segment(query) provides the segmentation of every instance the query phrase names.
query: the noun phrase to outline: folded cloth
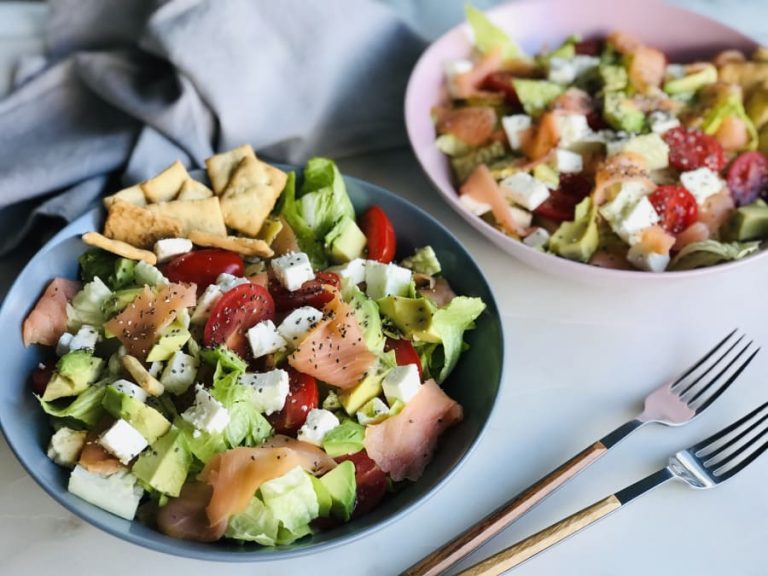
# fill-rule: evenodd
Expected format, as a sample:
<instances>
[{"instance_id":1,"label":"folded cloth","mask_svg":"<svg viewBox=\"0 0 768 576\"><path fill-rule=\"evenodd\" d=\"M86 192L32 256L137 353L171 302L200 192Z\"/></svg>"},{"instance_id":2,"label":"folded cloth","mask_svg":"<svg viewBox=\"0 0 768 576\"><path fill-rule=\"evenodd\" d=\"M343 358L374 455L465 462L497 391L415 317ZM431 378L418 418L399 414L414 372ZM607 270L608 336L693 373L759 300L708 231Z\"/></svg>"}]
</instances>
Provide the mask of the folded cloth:
<instances>
[{"instance_id":1,"label":"folded cloth","mask_svg":"<svg viewBox=\"0 0 768 576\"><path fill-rule=\"evenodd\" d=\"M116 173L126 185L144 179L179 158L190 167L201 167L206 156L247 142L268 159L300 163L312 155L343 156L396 146L405 142L402 108L405 83L423 44L388 8L371 0L101 0L50 0L46 61L25 67L19 84L0 104L0 208L55 194L32 211L32 219L42 215L70 220L92 205ZM14 216L18 228L5 231L0 250L10 250L31 224Z\"/></svg>"}]
</instances>

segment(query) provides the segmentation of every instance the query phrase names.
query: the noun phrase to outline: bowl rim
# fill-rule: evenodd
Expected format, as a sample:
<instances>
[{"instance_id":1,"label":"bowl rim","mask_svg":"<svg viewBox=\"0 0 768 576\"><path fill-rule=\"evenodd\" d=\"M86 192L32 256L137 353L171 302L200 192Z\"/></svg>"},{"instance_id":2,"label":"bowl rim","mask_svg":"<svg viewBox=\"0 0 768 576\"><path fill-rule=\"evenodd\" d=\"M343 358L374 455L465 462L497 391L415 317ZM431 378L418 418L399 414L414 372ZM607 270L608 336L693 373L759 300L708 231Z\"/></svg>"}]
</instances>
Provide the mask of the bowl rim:
<instances>
[{"instance_id":1,"label":"bowl rim","mask_svg":"<svg viewBox=\"0 0 768 576\"><path fill-rule=\"evenodd\" d=\"M50 485L36 470L31 457L21 453L0 417L0 431L14 456L34 482L60 505L85 522L127 543L174 556L213 562L244 563L281 560L325 552L359 540L393 524L423 505L443 488L468 461L485 435L489 424L498 409L498 398L506 376L504 325L498 307L496 294L476 261L459 240L448 228L421 207L382 187L362 179L342 174L344 181L383 196L403 208L414 211L420 219L426 219L441 230L463 257L474 263L480 285L487 293L486 312L498 325L499 377L487 415L479 424L477 433L458 460L425 493L373 524L331 540L294 548L288 547L263 547L250 551L238 551L230 549L216 549L215 545L176 539L157 533L164 538L155 539L119 529L113 525L118 516L105 516L113 521L99 519L101 508L90 505L83 510L72 508L63 496L68 493L65 486ZM20 289L20 279L36 258L73 237L73 230L84 227L97 226L103 215L103 207L96 207L83 214L55 234L35 254L19 273L5 296ZM0 308L0 319L8 315L9 299L5 297ZM284 170L300 170L303 166L272 163ZM131 526L139 520L123 520Z\"/></svg>"}]
</instances>

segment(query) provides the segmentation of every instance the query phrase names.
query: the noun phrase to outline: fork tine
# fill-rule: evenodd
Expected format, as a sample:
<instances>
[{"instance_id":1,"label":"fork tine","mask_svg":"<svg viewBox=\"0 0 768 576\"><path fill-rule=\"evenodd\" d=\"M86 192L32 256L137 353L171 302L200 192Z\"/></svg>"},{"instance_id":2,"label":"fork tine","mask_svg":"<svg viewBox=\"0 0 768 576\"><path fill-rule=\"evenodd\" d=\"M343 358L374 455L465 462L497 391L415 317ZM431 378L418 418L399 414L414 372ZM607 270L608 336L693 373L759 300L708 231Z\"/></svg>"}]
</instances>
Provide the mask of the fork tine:
<instances>
[{"instance_id":1,"label":"fork tine","mask_svg":"<svg viewBox=\"0 0 768 576\"><path fill-rule=\"evenodd\" d=\"M689 451L695 454L709 447L712 447L715 443L724 438L747 422L767 407L768 407L768 402L765 403L757 407L751 412L729 426L692 446Z\"/></svg>"},{"instance_id":2,"label":"fork tine","mask_svg":"<svg viewBox=\"0 0 768 576\"><path fill-rule=\"evenodd\" d=\"M746 336L742 334L739 338L728 347L717 359L700 374L691 382L680 391L675 391L680 398L686 394L723 361L743 339ZM674 389L673 385L672 389Z\"/></svg>"},{"instance_id":3,"label":"fork tine","mask_svg":"<svg viewBox=\"0 0 768 576\"><path fill-rule=\"evenodd\" d=\"M672 383L671 388L673 389L677 386L686 378L694 372L708 360L738 331L738 327L732 331L702 357L697 361L674 382Z\"/></svg>"},{"instance_id":4,"label":"fork tine","mask_svg":"<svg viewBox=\"0 0 768 576\"><path fill-rule=\"evenodd\" d=\"M768 440L762 444L762 445L743 460L734 466L717 475L719 481L723 481L733 476L742 470L747 466L753 462L768 449ZM765 430L761 436L761 437L765 437Z\"/></svg>"},{"instance_id":5,"label":"fork tine","mask_svg":"<svg viewBox=\"0 0 768 576\"><path fill-rule=\"evenodd\" d=\"M746 437L759 426L768 420L768 412L764 416L731 439L724 443L714 450L703 455L706 459L705 465L715 464L715 460L731 448L736 446L740 441ZM706 453L706 450L701 451Z\"/></svg>"},{"instance_id":6,"label":"fork tine","mask_svg":"<svg viewBox=\"0 0 768 576\"><path fill-rule=\"evenodd\" d=\"M724 382L719 383L718 388L698 406L694 409L697 414L704 410L726 390L740 375L743 371L751 362L761 349L758 347L744 360ZM720 372L705 385L692 397L686 403L693 408L693 404L719 380L725 374L731 369L736 362L740 359L753 343L751 340L736 355Z\"/></svg>"}]
</instances>

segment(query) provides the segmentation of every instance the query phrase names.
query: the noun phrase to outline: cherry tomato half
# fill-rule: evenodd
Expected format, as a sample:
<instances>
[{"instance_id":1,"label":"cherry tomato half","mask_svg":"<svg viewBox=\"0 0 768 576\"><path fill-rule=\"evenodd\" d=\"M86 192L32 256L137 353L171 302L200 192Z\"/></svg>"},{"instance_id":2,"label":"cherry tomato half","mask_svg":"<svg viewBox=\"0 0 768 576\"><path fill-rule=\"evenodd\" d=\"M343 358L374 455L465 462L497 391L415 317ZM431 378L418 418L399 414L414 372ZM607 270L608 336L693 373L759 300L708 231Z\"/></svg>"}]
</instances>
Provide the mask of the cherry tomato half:
<instances>
[{"instance_id":1,"label":"cherry tomato half","mask_svg":"<svg viewBox=\"0 0 768 576\"><path fill-rule=\"evenodd\" d=\"M574 44L575 53L579 55L600 56L603 50L605 42L603 38L594 38L590 39L586 39Z\"/></svg>"},{"instance_id":2,"label":"cherry tomato half","mask_svg":"<svg viewBox=\"0 0 768 576\"><path fill-rule=\"evenodd\" d=\"M243 284L231 289L222 295L213 307L204 328L203 339L205 346L215 346L223 344L232 349L242 357L246 357L248 346L246 335L247 330L259 322L266 320L273 320L275 316L275 304L267 289L262 286L254 284Z\"/></svg>"},{"instance_id":3,"label":"cherry tomato half","mask_svg":"<svg viewBox=\"0 0 768 576\"><path fill-rule=\"evenodd\" d=\"M334 458L337 462L352 461L355 466L356 494L356 502L352 517L358 517L374 509L383 498L386 492L386 474L368 455L366 450L355 453Z\"/></svg>"},{"instance_id":4,"label":"cherry tomato half","mask_svg":"<svg viewBox=\"0 0 768 576\"><path fill-rule=\"evenodd\" d=\"M171 282L190 283L196 283L198 293L202 292L207 286L214 283L220 274L227 273L236 276L243 276L245 266L241 256L233 252L217 249L204 249L183 254L172 259L163 268L163 273Z\"/></svg>"},{"instance_id":5,"label":"cherry tomato half","mask_svg":"<svg viewBox=\"0 0 768 576\"><path fill-rule=\"evenodd\" d=\"M686 188L676 185L663 185L657 187L648 198L661 219L660 224L665 230L673 234L678 234L695 222L698 217L698 205L696 199Z\"/></svg>"},{"instance_id":6,"label":"cherry tomato half","mask_svg":"<svg viewBox=\"0 0 768 576\"><path fill-rule=\"evenodd\" d=\"M568 221L574 219L575 206L585 198L592 191L592 180L581 174L562 174L560 177L560 187L556 190L552 191L548 199L533 211L536 215L559 222Z\"/></svg>"},{"instance_id":7,"label":"cherry tomato half","mask_svg":"<svg viewBox=\"0 0 768 576\"><path fill-rule=\"evenodd\" d=\"M726 163L724 151L720 143L712 136L705 134L699 130L677 127L665 132L662 137L670 148L669 155L669 165L680 171L687 171L702 167L706 167L716 172L722 170Z\"/></svg>"},{"instance_id":8,"label":"cherry tomato half","mask_svg":"<svg viewBox=\"0 0 768 576\"><path fill-rule=\"evenodd\" d=\"M418 368L420 379L423 373L420 358L413 345L409 340L399 339L387 338L384 347L385 351L389 351L393 350L395 354L397 365L402 366L410 364L416 364Z\"/></svg>"},{"instance_id":9,"label":"cherry tomato half","mask_svg":"<svg viewBox=\"0 0 768 576\"><path fill-rule=\"evenodd\" d=\"M360 227L367 239L368 254L368 258L374 260L385 263L389 263L394 259L396 251L396 239L393 226L386 214L380 207L373 205L362 216L360 220Z\"/></svg>"},{"instance_id":10,"label":"cherry tomato half","mask_svg":"<svg viewBox=\"0 0 768 576\"><path fill-rule=\"evenodd\" d=\"M759 151L742 152L731 164L727 172L726 180L732 196L737 206L749 204L768 191L768 157Z\"/></svg>"},{"instance_id":11,"label":"cherry tomato half","mask_svg":"<svg viewBox=\"0 0 768 576\"><path fill-rule=\"evenodd\" d=\"M480 85L480 89L489 91L503 93L506 101L510 105L514 108L522 110L522 106L512 82L516 76L512 71L506 70L489 73L482 81Z\"/></svg>"},{"instance_id":12,"label":"cherry tomato half","mask_svg":"<svg viewBox=\"0 0 768 576\"><path fill-rule=\"evenodd\" d=\"M305 422L309 411L319 406L319 395L318 388L315 378L289 367L289 392L282 410L269 416L268 419L277 433L291 435L295 435L299 429Z\"/></svg>"},{"instance_id":13,"label":"cherry tomato half","mask_svg":"<svg viewBox=\"0 0 768 576\"><path fill-rule=\"evenodd\" d=\"M46 388L52 377L54 370L54 364L41 364L32 371L30 379L30 384L33 392L37 395L42 396L45 392Z\"/></svg>"},{"instance_id":14,"label":"cherry tomato half","mask_svg":"<svg viewBox=\"0 0 768 576\"><path fill-rule=\"evenodd\" d=\"M269 291L273 297L277 311L287 311L304 306L311 306L319 309L333 299L333 293L327 290L327 286L340 288L340 280L338 275L332 272L318 272L313 280L307 280L298 290L290 291L283 287L276 278L269 278Z\"/></svg>"}]
</instances>

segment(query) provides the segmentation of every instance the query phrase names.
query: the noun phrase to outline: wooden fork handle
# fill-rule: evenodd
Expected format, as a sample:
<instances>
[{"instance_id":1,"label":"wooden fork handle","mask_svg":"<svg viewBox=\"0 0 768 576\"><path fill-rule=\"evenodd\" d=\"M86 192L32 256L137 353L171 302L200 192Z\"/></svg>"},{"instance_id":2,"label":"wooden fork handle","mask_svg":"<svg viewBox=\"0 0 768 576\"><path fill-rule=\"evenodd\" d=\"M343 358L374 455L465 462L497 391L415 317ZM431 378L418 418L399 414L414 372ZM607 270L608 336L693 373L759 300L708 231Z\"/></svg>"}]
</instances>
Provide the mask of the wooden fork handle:
<instances>
[{"instance_id":1,"label":"wooden fork handle","mask_svg":"<svg viewBox=\"0 0 768 576\"><path fill-rule=\"evenodd\" d=\"M459 574L462 576L496 576L520 564L540 552L572 535L622 506L619 499L613 494L605 498L551 526L467 569Z\"/></svg>"},{"instance_id":2,"label":"wooden fork handle","mask_svg":"<svg viewBox=\"0 0 768 576\"><path fill-rule=\"evenodd\" d=\"M446 570L452 565L490 539L511 523L520 517L571 478L587 467L605 453L609 449L601 442L596 442L569 460L551 473L534 484L520 494L449 542L403 572L403 576L435 576Z\"/></svg>"}]
</instances>

